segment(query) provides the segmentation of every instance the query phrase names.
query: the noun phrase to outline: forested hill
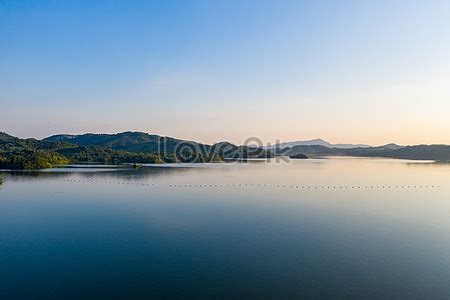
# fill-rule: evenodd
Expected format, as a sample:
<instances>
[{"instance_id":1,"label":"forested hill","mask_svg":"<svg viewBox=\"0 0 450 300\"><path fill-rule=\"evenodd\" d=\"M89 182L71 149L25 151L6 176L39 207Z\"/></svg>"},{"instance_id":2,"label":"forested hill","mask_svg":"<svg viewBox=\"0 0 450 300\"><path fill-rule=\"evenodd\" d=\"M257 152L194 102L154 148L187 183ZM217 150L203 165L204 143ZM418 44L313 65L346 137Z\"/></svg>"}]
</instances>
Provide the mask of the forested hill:
<instances>
[{"instance_id":1,"label":"forested hill","mask_svg":"<svg viewBox=\"0 0 450 300\"><path fill-rule=\"evenodd\" d=\"M136 163L140 164L151 163L206 162L218 162L230 158L236 159L245 158L267 158L273 156L271 152L260 148L247 147L221 143L211 146L198 143L136 132L126 132L112 135L106 134L86 134L77 136L67 135L59 135L50 137L43 140L31 139L22 139L0 132L0 169L39 169L72 163L94 163L109 164Z\"/></svg>"},{"instance_id":2,"label":"forested hill","mask_svg":"<svg viewBox=\"0 0 450 300\"><path fill-rule=\"evenodd\" d=\"M191 141L183 140L140 132L133 132L129 131L115 134L97 134L67 135L55 135L44 139L44 141L63 142L69 142L77 145L81 147L85 146L93 146L111 149L139 153L163 153L170 156L172 154L190 152L195 152L206 157L215 157L235 159L242 158L267 158L273 156L271 151L256 147L241 146L237 146L227 142L222 142L211 145L204 144Z\"/></svg>"},{"instance_id":3,"label":"forested hill","mask_svg":"<svg viewBox=\"0 0 450 300\"><path fill-rule=\"evenodd\" d=\"M68 159L57 152L58 150L76 146L65 142L58 142L42 141L34 139L20 139L2 132L0 132L0 169L37 169L48 168L56 165L69 163L69 159Z\"/></svg>"},{"instance_id":4,"label":"forested hill","mask_svg":"<svg viewBox=\"0 0 450 300\"><path fill-rule=\"evenodd\" d=\"M55 135L44 139L44 141L50 141L69 142L81 146L95 146L109 148L116 150L121 150L135 152L173 152L176 148L187 147L195 148L203 151L207 151L211 148L209 145L166 137L140 132L132 132L131 131L114 134L93 134L91 133L79 135Z\"/></svg>"}]
</instances>

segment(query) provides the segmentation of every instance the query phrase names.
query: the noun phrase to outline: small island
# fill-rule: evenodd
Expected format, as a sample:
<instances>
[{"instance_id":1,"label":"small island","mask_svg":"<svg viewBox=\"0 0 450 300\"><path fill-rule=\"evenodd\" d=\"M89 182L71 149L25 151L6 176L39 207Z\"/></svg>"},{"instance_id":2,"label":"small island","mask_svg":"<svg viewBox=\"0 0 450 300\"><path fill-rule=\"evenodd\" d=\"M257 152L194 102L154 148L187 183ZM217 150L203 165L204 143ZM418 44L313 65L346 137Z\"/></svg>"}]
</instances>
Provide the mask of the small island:
<instances>
[{"instance_id":1,"label":"small island","mask_svg":"<svg viewBox=\"0 0 450 300\"><path fill-rule=\"evenodd\" d=\"M294 154L296 155L292 155L291 154L290 159L308 159L308 157L306 155L302 154Z\"/></svg>"}]
</instances>

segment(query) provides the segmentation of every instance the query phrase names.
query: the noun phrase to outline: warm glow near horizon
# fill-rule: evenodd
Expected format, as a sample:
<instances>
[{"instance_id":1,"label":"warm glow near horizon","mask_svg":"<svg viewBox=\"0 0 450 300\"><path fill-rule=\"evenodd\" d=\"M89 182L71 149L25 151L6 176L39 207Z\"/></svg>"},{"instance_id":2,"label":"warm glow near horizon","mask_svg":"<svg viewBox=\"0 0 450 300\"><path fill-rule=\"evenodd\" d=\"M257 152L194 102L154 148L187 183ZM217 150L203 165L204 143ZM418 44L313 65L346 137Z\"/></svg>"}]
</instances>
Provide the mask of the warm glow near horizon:
<instances>
[{"instance_id":1,"label":"warm glow near horizon","mask_svg":"<svg viewBox=\"0 0 450 300\"><path fill-rule=\"evenodd\" d=\"M258 1L254 2L224 1L155 2L76 4L43 1L26 3L0 2L0 130L16 136L42 138L53 134L114 133L125 131L139 131L208 143L226 140L241 145L248 137L257 137L265 143L283 142L321 138L329 142L379 145L394 143L403 145L424 144L450 144L450 1L378 1L374 3L367 1Z\"/></svg>"}]
</instances>

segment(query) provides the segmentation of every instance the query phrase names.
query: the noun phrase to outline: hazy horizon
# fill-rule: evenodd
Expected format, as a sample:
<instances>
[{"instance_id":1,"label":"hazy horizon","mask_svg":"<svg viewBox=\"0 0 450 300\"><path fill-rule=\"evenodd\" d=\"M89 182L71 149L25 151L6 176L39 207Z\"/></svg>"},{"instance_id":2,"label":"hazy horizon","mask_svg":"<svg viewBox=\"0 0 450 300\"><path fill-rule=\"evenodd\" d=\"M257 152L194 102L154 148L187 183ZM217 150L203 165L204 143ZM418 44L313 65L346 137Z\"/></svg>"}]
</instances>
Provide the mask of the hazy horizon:
<instances>
[{"instance_id":1,"label":"hazy horizon","mask_svg":"<svg viewBox=\"0 0 450 300\"><path fill-rule=\"evenodd\" d=\"M403 146L409 146L414 144L406 145L402 145L394 141L381 144L370 144L359 142L354 143L343 141L334 141L326 139L320 137L310 138L300 138L293 140L287 140L275 139L267 141L266 140L262 140L257 136L250 136L246 138L241 141L233 141L229 139L217 140L212 141L214 142L206 142L196 139L185 138L181 136L176 136L166 135L154 132L146 132L138 130L128 130L113 132L92 132L70 133L53 133L45 136L39 137L21 136L15 135L11 133L0 130L0 132L4 132L7 134L24 139L31 138L39 139L39 140L58 135L72 135L97 134L107 134L111 135L129 132L137 132L144 133L152 135L156 135L173 138L181 140L185 140L197 142L205 144L213 144L223 142L230 142L239 145L245 144L246 141L250 141L249 145L255 144L253 139L257 139L262 142L264 146L268 146L278 144L294 142L308 142L317 140L321 140L329 143L333 145L345 144L364 145L375 147L378 146L382 146L390 144L395 144Z\"/></svg>"},{"instance_id":2,"label":"hazy horizon","mask_svg":"<svg viewBox=\"0 0 450 300\"><path fill-rule=\"evenodd\" d=\"M41 138L58 133L113 133L125 131L139 131L208 143L226 140L238 144L255 135L265 142L307 140L319 138L335 143L382 145L394 142L403 145L428 144L450 144L450 124L448 116L450 109L450 1L313 1L190 1L114 3L106 1L88 2L2 1L0 5L0 104L2 111L0 130L16 136Z\"/></svg>"}]
</instances>

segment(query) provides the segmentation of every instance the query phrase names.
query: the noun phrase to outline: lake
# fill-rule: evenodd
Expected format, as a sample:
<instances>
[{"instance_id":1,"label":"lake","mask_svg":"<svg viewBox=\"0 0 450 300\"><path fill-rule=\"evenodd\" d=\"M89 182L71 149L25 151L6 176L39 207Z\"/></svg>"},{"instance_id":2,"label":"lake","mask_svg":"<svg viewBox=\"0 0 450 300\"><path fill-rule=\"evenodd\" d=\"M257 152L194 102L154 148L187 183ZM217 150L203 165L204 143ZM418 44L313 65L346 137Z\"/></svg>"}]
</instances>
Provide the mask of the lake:
<instances>
[{"instance_id":1,"label":"lake","mask_svg":"<svg viewBox=\"0 0 450 300\"><path fill-rule=\"evenodd\" d=\"M35 172L3 172L3 183L0 187L0 299L133 298L343 298L354 297L377 298L450 298L450 164L380 159L330 158L291 161L252 161L247 163L146 166L136 170L110 166L60 168Z\"/></svg>"}]
</instances>

